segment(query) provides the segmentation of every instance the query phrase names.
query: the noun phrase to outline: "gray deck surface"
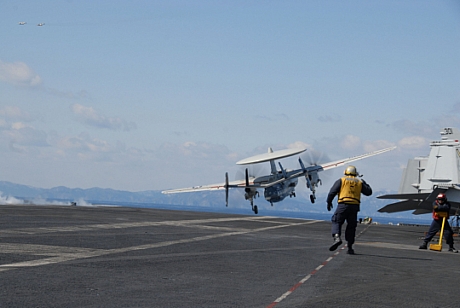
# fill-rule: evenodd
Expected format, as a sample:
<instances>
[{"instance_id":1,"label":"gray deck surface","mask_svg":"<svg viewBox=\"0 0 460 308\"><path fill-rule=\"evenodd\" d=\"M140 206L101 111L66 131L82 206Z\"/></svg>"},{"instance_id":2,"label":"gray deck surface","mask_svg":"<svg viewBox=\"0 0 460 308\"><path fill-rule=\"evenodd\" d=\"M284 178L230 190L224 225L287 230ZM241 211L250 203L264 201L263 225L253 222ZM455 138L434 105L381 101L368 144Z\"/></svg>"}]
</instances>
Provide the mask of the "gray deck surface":
<instances>
[{"instance_id":1,"label":"gray deck surface","mask_svg":"<svg viewBox=\"0 0 460 308\"><path fill-rule=\"evenodd\" d=\"M355 247L356 255L348 255L340 247L335 253L327 250L331 243L330 222L267 217L135 208L1 205L0 213L0 307L460 307L457 298L460 254L449 253L444 243L443 252L425 251L417 249L428 226L358 225L358 237Z\"/></svg>"}]
</instances>

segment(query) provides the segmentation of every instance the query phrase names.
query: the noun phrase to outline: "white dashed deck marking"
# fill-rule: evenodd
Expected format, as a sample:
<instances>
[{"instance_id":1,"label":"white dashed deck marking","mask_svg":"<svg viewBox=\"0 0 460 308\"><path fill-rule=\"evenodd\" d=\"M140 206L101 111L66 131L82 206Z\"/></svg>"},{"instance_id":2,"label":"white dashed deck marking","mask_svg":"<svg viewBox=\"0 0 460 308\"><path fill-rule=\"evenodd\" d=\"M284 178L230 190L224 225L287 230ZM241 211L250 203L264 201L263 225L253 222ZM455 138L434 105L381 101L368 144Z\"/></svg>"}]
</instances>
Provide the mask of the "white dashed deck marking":
<instances>
[{"instance_id":1,"label":"white dashed deck marking","mask_svg":"<svg viewBox=\"0 0 460 308\"><path fill-rule=\"evenodd\" d=\"M23 234L34 235L46 233L74 232L89 231L104 229L118 229L166 225L181 227L188 227L205 229L218 231L223 233L219 233L191 238L134 246L112 249L102 249L40 245L23 244L13 243L0 243L0 252L23 255L47 256L49 258L44 258L33 260L0 265L0 272L14 269L41 266L60 263L75 260L129 252L143 250L152 249L174 245L203 241L226 237L266 231L271 230L295 226L311 224L319 222L318 220L311 220L298 223L292 223L276 221L269 221L274 217L260 216L258 217L224 218L213 219L152 222L125 223L88 225L68 227L40 228L34 228L7 230L0 231L3 236ZM210 223L227 222L230 221L254 221L275 224L275 225L252 229L223 227L203 225Z\"/></svg>"}]
</instances>

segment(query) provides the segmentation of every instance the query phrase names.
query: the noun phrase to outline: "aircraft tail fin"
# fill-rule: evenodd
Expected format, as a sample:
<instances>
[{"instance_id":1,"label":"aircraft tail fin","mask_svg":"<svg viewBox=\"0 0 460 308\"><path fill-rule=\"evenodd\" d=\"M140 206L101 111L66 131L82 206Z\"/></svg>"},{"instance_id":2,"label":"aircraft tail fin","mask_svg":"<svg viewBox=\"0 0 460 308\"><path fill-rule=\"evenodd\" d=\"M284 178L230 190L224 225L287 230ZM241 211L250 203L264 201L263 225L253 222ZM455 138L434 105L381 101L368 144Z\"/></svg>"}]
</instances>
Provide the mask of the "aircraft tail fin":
<instances>
[{"instance_id":1,"label":"aircraft tail fin","mask_svg":"<svg viewBox=\"0 0 460 308\"><path fill-rule=\"evenodd\" d=\"M417 158L409 159L406 167L403 171L402 177L398 193L401 194L405 194L418 193L421 179L423 176L428 158L424 157L415 157Z\"/></svg>"}]
</instances>

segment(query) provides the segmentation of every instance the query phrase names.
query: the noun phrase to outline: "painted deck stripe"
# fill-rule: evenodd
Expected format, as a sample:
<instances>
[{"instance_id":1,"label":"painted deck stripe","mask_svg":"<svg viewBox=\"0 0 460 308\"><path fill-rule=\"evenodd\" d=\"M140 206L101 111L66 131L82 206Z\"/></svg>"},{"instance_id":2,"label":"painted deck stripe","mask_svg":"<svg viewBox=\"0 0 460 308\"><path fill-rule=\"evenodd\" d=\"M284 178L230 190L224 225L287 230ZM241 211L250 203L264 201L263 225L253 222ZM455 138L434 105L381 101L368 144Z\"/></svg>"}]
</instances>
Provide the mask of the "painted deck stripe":
<instances>
[{"instance_id":1,"label":"painted deck stripe","mask_svg":"<svg viewBox=\"0 0 460 308\"><path fill-rule=\"evenodd\" d=\"M231 236L260 232L288 227L312 224L319 222L318 220L310 220L297 223L288 223L254 229L248 229L241 231L236 231L224 233L219 233L192 238L148 244L136 246L126 247L115 249L85 249L75 250L71 252L65 249L57 250L52 254L49 247L38 245L25 245L21 248L21 245L14 245L14 249L11 245L6 243L0 244L0 248L4 245L5 251L14 251L19 254L22 248L25 252L30 254L30 250L35 250L38 255L46 255L51 257L41 259L0 265L0 272L13 269L40 266L87 258L98 257L113 254L123 253L142 250L159 248L174 245L202 241ZM246 218L240 219L232 219L235 220L247 220ZM129 226L124 224L124 228ZM214 222L208 220L205 222ZM109 227L107 224L103 227Z\"/></svg>"},{"instance_id":2,"label":"painted deck stripe","mask_svg":"<svg viewBox=\"0 0 460 308\"><path fill-rule=\"evenodd\" d=\"M64 232L77 232L101 230L119 229L143 227L147 227L164 226L164 225L176 227L185 227L209 229L215 228L216 230L220 228L221 230L225 231L230 229L223 227L206 226L205 223L214 223L234 221L251 221L276 225L287 225L288 223L281 221L277 221L275 217L267 216L259 216L255 217L242 217L220 218L208 219L186 220L180 220L153 222L148 221L140 222L132 222L109 224L77 225L79 226L44 227L32 228L4 229L0 231L0 236L15 235L21 235L26 234L31 235ZM318 222L318 220L306 220L305 223L313 223ZM251 229L245 229L241 228L240 231L251 231Z\"/></svg>"},{"instance_id":3,"label":"painted deck stripe","mask_svg":"<svg viewBox=\"0 0 460 308\"><path fill-rule=\"evenodd\" d=\"M290 295L297 289L307 281L314 275L331 261L343 250L348 246L346 244L343 246L336 252L330 257L325 260L322 264L317 267L310 273L306 276L290 289L282 295L276 299L271 304L266 307L268 308L272 308L274 307L283 300L285 299ZM365 229L360 232L355 238L357 238L363 234L370 226L369 224Z\"/></svg>"}]
</instances>

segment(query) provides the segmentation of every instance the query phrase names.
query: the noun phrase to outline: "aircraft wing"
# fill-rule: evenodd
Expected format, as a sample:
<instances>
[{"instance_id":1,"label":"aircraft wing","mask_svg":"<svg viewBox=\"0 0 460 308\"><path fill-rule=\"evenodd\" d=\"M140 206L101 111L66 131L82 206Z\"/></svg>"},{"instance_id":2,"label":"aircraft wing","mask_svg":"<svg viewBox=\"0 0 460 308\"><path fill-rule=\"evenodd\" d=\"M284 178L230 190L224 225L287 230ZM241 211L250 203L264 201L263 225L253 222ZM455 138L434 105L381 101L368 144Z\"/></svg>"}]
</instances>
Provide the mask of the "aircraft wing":
<instances>
[{"instance_id":1,"label":"aircraft wing","mask_svg":"<svg viewBox=\"0 0 460 308\"><path fill-rule=\"evenodd\" d=\"M362 159L390 151L396 148L395 146L361 155L324 164L306 167L305 169L300 169L288 172L286 177L281 178L278 180L266 183L262 183L257 185L254 184L254 177L249 177L249 185L246 185L245 179L229 182L228 187L231 188L267 188L287 180L299 177L305 175L305 171L310 172L327 170L344 165L345 164ZM186 188L182 188L162 191L163 194L168 194L203 191L220 190L225 190L225 183L220 183L218 184L214 184L201 186L197 186ZM302 152L305 150L300 150L297 152ZM245 160L243 164L248 164ZM288 153L289 156L294 154ZM252 160L251 163L255 163Z\"/></svg>"},{"instance_id":2,"label":"aircraft wing","mask_svg":"<svg viewBox=\"0 0 460 308\"><path fill-rule=\"evenodd\" d=\"M303 176L307 173L311 173L323 171L331 169L342 166L349 163L366 158L384 153L395 149L397 147L395 146L383 149L360 155L352 157L331 162L323 164L316 165L310 166L305 167L301 161L300 162L303 169L299 169L292 171L290 171L287 179L290 179ZM269 187L277 183L269 183Z\"/></svg>"},{"instance_id":3,"label":"aircraft wing","mask_svg":"<svg viewBox=\"0 0 460 308\"><path fill-rule=\"evenodd\" d=\"M327 170L341 166L356 161L366 158L384 153L395 149L396 147L397 146L392 146L394 147L391 147L379 150L364 154L336 161L323 164L319 165L321 166L323 170Z\"/></svg>"},{"instance_id":4,"label":"aircraft wing","mask_svg":"<svg viewBox=\"0 0 460 308\"><path fill-rule=\"evenodd\" d=\"M305 167L301 161L300 162L302 167L303 168L286 172L287 177L283 177L278 180L261 184L256 186L254 185L250 185L247 187L262 188L267 188L275 185L281 182L295 178L303 176L307 173L312 173L331 169L337 167L341 166L348 163L390 151L396 148L396 146L393 147L391 147L357 156L352 157L324 164ZM246 187L243 182L239 187Z\"/></svg>"},{"instance_id":5,"label":"aircraft wing","mask_svg":"<svg viewBox=\"0 0 460 308\"><path fill-rule=\"evenodd\" d=\"M431 213L433 209L432 206L432 201L425 200L421 201L413 200L406 200L390 204L378 210L378 212L385 213L392 213L405 211L409 211L413 210L412 214L417 215ZM460 203L448 201L451 203L451 208L450 215L458 215L459 210L460 206Z\"/></svg>"},{"instance_id":6,"label":"aircraft wing","mask_svg":"<svg viewBox=\"0 0 460 308\"><path fill-rule=\"evenodd\" d=\"M392 213L412 210L416 211L420 214L422 214L421 210L423 210L423 213L428 213L432 211L432 204L428 202L417 200L404 200L402 201L390 204L387 205L378 210L378 212L383 213Z\"/></svg>"},{"instance_id":7,"label":"aircraft wing","mask_svg":"<svg viewBox=\"0 0 460 308\"><path fill-rule=\"evenodd\" d=\"M185 188L174 189L162 191L163 194L173 194L178 193L195 192L204 191L221 190L225 190L225 183L219 183L217 184L206 185L200 186L196 186ZM254 177L250 177L248 187L245 180L238 180L227 183L229 188L247 188L245 187L254 188L264 188L268 185L254 185ZM281 181L276 181L279 182Z\"/></svg>"},{"instance_id":8,"label":"aircraft wing","mask_svg":"<svg viewBox=\"0 0 460 308\"><path fill-rule=\"evenodd\" d=\"M399 194L382 195L377 197L379 199L396 199L403 200L398 202L387 205L378 210L378 212L385 213L392 213L405 211L414 210L413 214L416 215L422 214L431 213L433 209L433 203L435 200L437 195L442 192L446 192L446 188L435 188L431 193ZM450 214L455 216L458 211L459 207L459 203L452 200L448 200L451 204L451 210Z\"/></svg>"},{"instance_id":9,"label":"aircraft wing","mask_svg":"<svg viewBox=\"0 0 460 308\"><path fill-rule=\"evenodd\" d=\"M284 177L276 181L265 183L267 184L262 184L255 188L266 188L277 184L284 181L303 176L305 176L306 172L310 173L322 171L327 170L344 165L345 164L355 161L380 154L390 151L396 148L396 146L391 147L360 155L324 164L304 167L302 162L301 164L303 169L299 169L287 172L287 177Z\"/></svg>"},{"instance_id":10,"label":"aircraft wing","mask_svg":"<svg viewBox=\"0 0 460 308\"><path fill-rule=\"evenodd\" d=\"M379 196L376 198L381 199L396 199L400 200L419 199L417 200L425 199L433 193L414 193L412 194L391 194Z\"/></svg>"},{"instance_id":11,"label":"aircraft wing","mask_svg":"<svg viewBox=\"0 0 460 308\"><path fill-rule=\"evenodd\" d=\"M196 192L201 191L220 190L225 189L225 183L221 183L223 184L216 184L200 186L196 186L187 188L183 188L167 190L162 191L163 194L173 194L177 193Z\"/></svg>"},{"instance_id":12,"label":"aircraft wing","mask_svg":"<svg viewBox=\"0 0 460 308\"><path fill-rule=\"evenodd\" d=\"M425 214L432 213L432 210L428 210L428 209L423 208L421 209L416 209L412 214L416 215ZM451 212L451 216L453 214L452 210Z\"/></svg>"}]
</instances>

